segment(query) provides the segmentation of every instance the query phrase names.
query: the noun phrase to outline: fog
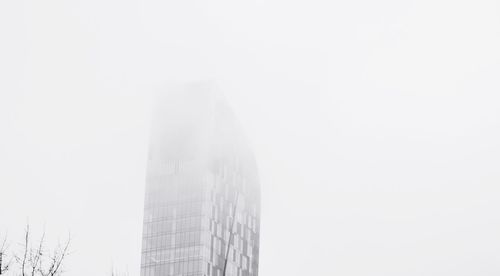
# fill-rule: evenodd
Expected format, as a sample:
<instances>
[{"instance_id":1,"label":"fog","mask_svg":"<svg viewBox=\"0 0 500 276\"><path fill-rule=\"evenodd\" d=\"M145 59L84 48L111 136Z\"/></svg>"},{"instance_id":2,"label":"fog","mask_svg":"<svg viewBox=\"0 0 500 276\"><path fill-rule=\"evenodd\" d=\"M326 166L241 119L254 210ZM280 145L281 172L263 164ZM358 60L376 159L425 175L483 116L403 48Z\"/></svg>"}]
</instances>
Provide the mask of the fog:
<instances>
[{"instance_id":1,"label":"fog","mask_svg":"<svg viewBox=\"0 0 500 276\"><path fill-rule=\"evenodd\" d=\"M71 230L73 252L65 266L68 276L109 275L112 266L138 276L139 269L145 177L155 92L162 85L212 79L224 94L254 150L259 171L262 197L260 275L329 275L440 276L499 275L500 267L499 167L500 163L500 81L500 2L491 0L465 1L321 1L216 1L60 0L42 1L2 0L0 8L0 234L8 233L10 239L18 242L27 220L39 234L44 227L52 244Z\"/></svg>"}]
</instances>

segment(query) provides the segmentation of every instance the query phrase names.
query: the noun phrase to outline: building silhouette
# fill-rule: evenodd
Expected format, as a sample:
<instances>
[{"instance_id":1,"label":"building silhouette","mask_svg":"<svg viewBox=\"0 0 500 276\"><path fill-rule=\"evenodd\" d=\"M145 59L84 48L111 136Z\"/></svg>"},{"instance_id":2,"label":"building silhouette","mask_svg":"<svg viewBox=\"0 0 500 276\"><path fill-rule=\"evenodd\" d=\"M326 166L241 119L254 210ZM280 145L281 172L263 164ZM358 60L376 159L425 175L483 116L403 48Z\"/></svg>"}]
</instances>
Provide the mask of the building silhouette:
<instances>
[{"instance_id":1,"label":"building silhouette","mask_svg":"<svg viewBox=\"0 0 500 276\"><path fill-rule=\"evenodd\" d=\"M255 160L240 130L233 114L223 98L211 83L200 82L171 87L166 95L159 95L153 116L147 172L142 245L141 276L257 276L259 255L260 193Z\"/></svg>"}]
</instances>

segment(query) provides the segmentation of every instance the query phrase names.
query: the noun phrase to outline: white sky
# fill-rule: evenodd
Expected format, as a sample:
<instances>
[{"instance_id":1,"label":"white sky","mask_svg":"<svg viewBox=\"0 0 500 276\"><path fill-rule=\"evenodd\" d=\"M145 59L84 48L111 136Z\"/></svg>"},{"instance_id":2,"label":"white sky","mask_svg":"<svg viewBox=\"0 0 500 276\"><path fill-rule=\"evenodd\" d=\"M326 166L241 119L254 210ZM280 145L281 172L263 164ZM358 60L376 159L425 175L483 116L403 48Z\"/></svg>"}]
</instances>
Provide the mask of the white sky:
<instances>
[{"instance_id":1,"label":"white sky","mask_svg":"<svg viewBox=\"0 0 500 276\"><path fill-rule=\"evenodd\" d=\"M260 275L423 276L500 275L500 69L500 2L495 0L347 1L253 0L249 1L153 0L56 0L40 1L0 0L0 233L7 231L12 239L18 239L26 220L39 229L44 225L52 240L72 230L74 252L66 266L69 276L107 275L112 265L138 276L144 180L150 120L152 87L175 80L215 79L235 110L255 149L261 174L263 206Z\"/></svg>"}]
</instances>

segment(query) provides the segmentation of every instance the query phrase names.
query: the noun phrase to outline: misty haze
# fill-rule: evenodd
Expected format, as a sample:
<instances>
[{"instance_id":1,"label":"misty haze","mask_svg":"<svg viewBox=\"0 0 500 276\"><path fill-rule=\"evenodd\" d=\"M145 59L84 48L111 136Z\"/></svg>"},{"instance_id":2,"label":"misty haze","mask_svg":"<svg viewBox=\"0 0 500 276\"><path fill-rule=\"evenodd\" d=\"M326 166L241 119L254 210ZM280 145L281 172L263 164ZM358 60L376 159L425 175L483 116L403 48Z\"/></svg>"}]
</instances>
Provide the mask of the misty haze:
<instances>
[{"instance_id":1,"label":"misty haze","mask_svg":"<svg viewBox=\"0 0 500 276\"><path fill-rule=\"evenodd\" d=\"M465 1L376 1L272 0L264 1L56 0L1 0L0 5L0 237L0 275L61 276L302 276L306 275L373 276L500 276L500 81L500 2L491 0Z\"/></svg>"}]
</instances>

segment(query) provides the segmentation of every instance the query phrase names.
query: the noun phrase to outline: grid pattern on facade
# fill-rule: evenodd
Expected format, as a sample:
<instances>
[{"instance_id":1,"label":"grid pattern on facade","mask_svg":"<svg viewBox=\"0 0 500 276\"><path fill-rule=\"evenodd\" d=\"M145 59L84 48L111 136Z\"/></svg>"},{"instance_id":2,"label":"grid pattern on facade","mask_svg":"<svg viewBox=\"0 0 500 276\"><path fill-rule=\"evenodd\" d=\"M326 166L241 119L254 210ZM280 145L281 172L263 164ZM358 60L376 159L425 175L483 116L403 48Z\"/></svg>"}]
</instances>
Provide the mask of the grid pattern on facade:
<instances>
[{"instance_id":1,"label":"grid pattern on facade","mask_svg":"<svg viewBox=\"0 0 500 276\"><path fill-rule=\"evenodd\" d=\"M197 173L187 165L171 164L151 160L145 203L141 276L169 276L174 275L197 276L222 276L225 269L227 276L251 276L258 275L259 213L258 197L250 196L256 194L251 184L232 164L222 163L217 167ZM160 170L154 167L156 162L160 168L177 168L166 170Z\"/></svg>"}]
</instances>

